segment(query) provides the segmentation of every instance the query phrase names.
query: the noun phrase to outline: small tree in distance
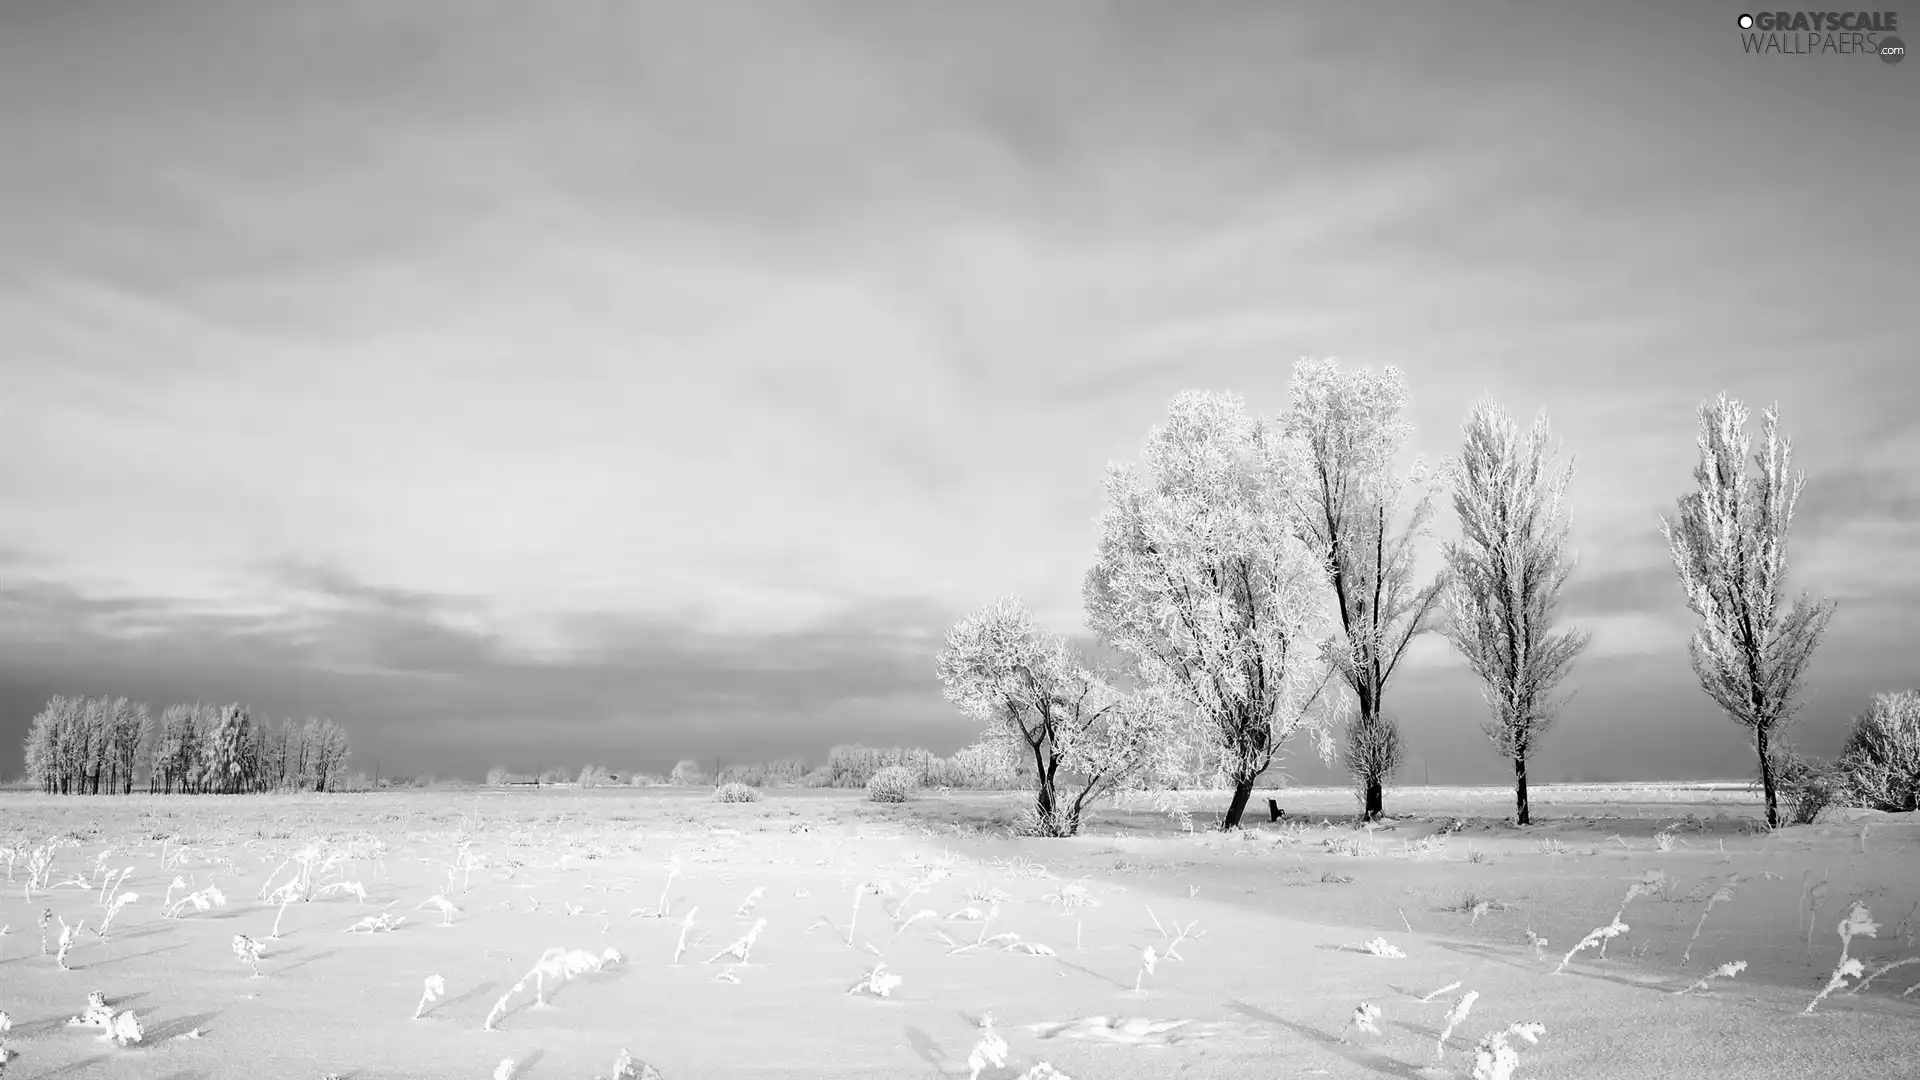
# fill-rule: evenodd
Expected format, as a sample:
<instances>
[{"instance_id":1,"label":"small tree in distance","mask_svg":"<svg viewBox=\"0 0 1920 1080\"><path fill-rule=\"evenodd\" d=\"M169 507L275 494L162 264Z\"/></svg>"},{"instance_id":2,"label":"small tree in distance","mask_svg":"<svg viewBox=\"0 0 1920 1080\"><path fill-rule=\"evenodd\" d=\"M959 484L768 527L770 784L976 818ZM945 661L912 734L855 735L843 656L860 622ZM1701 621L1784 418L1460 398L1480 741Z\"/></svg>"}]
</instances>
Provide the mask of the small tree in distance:
<instances>
[{"instance_id":1,"label":"small tree in distance","mask_svg":"<svg viewBox=\"0 0 1920 1080\"><path fill-rule=\"evenodd\" d=\"M985 742L1031 757L1036 775L1033 831L1046 836L1077 835L1084 812L1098 799L1145 772L1165 772L1167 750L1173 743L1169 717L1148 695L1120 693L1073 653L1063 637L1040 630L1024 602L1010 598L991 603L953 626L935 663L946 697L967 714L990 725ZM1062 790L1063 783L1076 783L1077 789Z\"/></svg>"},{"instance_id":2,"label":"small tree in distance","mask_svg":"<svg viewBox=\"0 0 1920 1080\"><path fill-rule=\"evenodd\" d=\"M1097 560L1087 577L1084 592L1090 625L1109 645L1133 659L1136 677L1182 711L1213 751L1234 790L1221 828L1237 828L1254 786L1292 735L1304 726L1318 735L1322 757L1331 760L1333 746L1325 731L1331 703L1326 560L1304 540L1289 491L1302 472L1277 430L1247 415L1240 398L1230 394L1186 392L1173 399L1166 422L1151 431L1139 466L1110 466Z\"/></svg>"},{"instance_id":3,"label":"small tree in distance","mask_svg":"<svg viewBox=\"0 0 1920 1080\"><path fill-rule=\"evenodd\" d=\"M1698 489L1680 497L1677 518L1660 522L1689 607L1701 620L1689 644L1690 658L1703 689L1728 715L1753 732L1769 828L1780 824L1771 742L1793 718L1798 685L1835 611L1833 601L1812 602L1804 592L1785 612L1788 534L1805 475L1789 473L1792 446L1780 435L1778 408L1763 412L1762 450L1751 457L1758 474L1748 475L1747 408L1723 394L1699 407L1699 463L1693 472Z\"/></svg>"},{"instance_id":4,"label":"small tree in distance","mask_svg":"<svg viewBox=\"0 0 1920 1080\"><path fill-rule=\"evenodd\" d=\"M1446 635L1480 681L1493 718L1483 728L1515 770L1516 823L1530 824L1526 766L1537 742L1553 722L1558 706L1551 696L1591 637L1584 630L1551 631L1560 594L1573 568L1563 499L1572 468L1552 468L1549 424L1543 413L1525 434L1512 417L1489 399L1475 407L1463 429L1464 447L1445 467L1463 539L1444 548L1450 572L1445 593Z\"/></svg>"}]
</instances>

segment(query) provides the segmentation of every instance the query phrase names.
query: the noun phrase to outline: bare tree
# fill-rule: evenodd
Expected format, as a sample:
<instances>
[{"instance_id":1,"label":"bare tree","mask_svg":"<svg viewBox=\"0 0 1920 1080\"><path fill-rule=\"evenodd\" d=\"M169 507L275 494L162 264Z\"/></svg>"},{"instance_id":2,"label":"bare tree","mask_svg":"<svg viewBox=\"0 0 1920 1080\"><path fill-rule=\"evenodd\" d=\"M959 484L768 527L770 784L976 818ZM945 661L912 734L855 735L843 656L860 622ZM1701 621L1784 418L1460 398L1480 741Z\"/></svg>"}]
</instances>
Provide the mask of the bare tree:
<instances>
[{"instance_id":1,"label":"bare tree","mask_svg":"<svg viewBox=\"0 0 1920 1080\"><path fill-rule=\"evenodd\" d=\"M1463 539L1444 547L1449 573L1445 595L1446 635L1480 681L1492 717L1483 730L1514 767L1517 823L1530 824L1526 767L1537 742L1554 721L1560 704L1551 697L1591 638L1585 630L1552 631L1561 592L1574 566L1567 545L1569 528L1563 500L1573 467L1553 468L1549 423L1543 412L1526 432L1493 401L1478 404L1463 427L1463 449L1445 466Z\"/></svg>"},{"instance_id":2,"label":"bare tree","mask_svg":"<svg viewBox=\"0 0 1920 1080\"><path fill-rule=\"evenodd\" d=\"M1305 541L1289 492L1301 469L1277 431L1246 414L1239 397L1190 391L1174 398L1166 423L1151 431L1140 467L1114 466L1109 470L1098 557L1084 588L1090 626L1112 647L1132 658L1139 678L1189 714L1234 788L1222 828L1236 828L1255 784L1291 735L1303 726L1318 734L1321 754L1330 760L1332 747L1326 733L1332 667L1326 643L1333 626L1325 608L1327 561Z\"/></svg>"},{"instance_id":3,"label":"bare tree","mask_svg":"<svg viewBox=\"0 0 1920 1080\"><path fill-rule=\"evenodd\" d=\"M1142 774L1167 775L1171 770L1167 751L1175 745L1168 711L1146 694L1122 694L1073 651L1062 636L1041 631L1024 602L1011 598L993 602L954 626L936 663L946 697L969 715L988 724L987 741L1009 743L1008 750L1031 757L1036 773L1033 831L1046 836L1077 835L1083 814L1099 799Z\"/></svg>"},{"instance_id":4,"label":"bare tree","mask_svg":"<svg viewBox=\"0 0 1920 1080\"><path fill-rule=\"evenodd\" d=\"M1409 398L1397 369L1341 371L1333 360L1303 360L1296 365L1285 429L1302 447L1308 475L1297 490L1300 519L1311 544L1326 552L1344 647L1337 651L1337 668L1358 706L1350 722L1368 730L1349 736L1349 743L1373 746L1399 745L1398 732L1383 710L1386 686L1413 638L1431 628L1443 581L1414 586L1414 541L1425 535L1434 510L1425 470L1416 462L1412 476L1397 476L1395 460L1413 433L1402 417ZM1365 818L1376 819L1384 813L1384 775L1358 775ZM1419 490L1401 527L1393 525L1409 487Z\"/></svg>"},{"instance_id":5,"label":"bare tree","mask_svg":"<svg viewBox=\"0 0 1920 1080\"><path fill-rule=\"evenodd\" d=\"M1769 828L1780 822L1770 741L1793 719L1798 686L1836 607L1831 600L1812 602L1804 592L1785 613L1788 534L1795 505L1805 482L1804 473L1789 474L1791 444L1780 435L1778 407L1763 412L1762 449L1751 457L1758 474L1748 474L1747 408L1723 394L1699 408L1701 461L1693 471L1698 490L1680 497L1677 520L1660 519L1690 609L1701 619L1688 649L1702 688L1728 715L1753 732Z\"/></svg>"}]
</instances>

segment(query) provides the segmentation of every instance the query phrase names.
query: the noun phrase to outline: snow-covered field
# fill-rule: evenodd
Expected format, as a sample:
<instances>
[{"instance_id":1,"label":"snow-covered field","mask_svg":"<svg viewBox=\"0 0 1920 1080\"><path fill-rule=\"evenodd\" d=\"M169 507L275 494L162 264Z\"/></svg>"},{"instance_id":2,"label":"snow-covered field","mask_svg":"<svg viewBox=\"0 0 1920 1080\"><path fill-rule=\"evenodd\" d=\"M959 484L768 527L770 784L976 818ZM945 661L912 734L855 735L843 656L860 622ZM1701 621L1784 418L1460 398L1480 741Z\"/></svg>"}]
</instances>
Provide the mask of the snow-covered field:
<instances>
[{"instance_id":1,"label":"snow-covered field","mask_svg":"<svg viewBox=\"0 0 1920 1080\"><path fill-rule=\"evenodd\" d=\"M1842 957L1840 926L1857 901L1877 924L1848 945L1873 976L1882 962L1920 955L1920 824L1882 814L1756 835L1754 798L1737 786L1536 788L1534 828L1505 827L1502 789L1401 789L1388 802L1402 817L1374 830L1354 829L1346 792L1260 793L1239 833L1206 831L1221 795L1191 795L1193 833L1164 812L1105 810L1073 841L1012 839L992 826L1011 817L1019 796L928 793L901 807L866 804L859 793L773 790L759 804L717 805L705 791L593 791L156 798L0 796L0 844L15 851L0 899L0 1008L11 1017L5 1077L578 1078L610 1075L623 1048L672 1079L966 1077L992 1017L984 1078L1020 1077L1043 1062L1076 1079L1472 1076L1481 1037L1527 1021L1543 1025L1537 1045L1512 1035L1517 1079L1899 1076L1920 1050L1920 963L1845 984L1804 1014ZM142 1038L119 1046L98 1027L69 1025L97 990L110 1014L133 1012ZM525 979L553 947L579 951L572 974ZM1618 917L1628 930L1556 967L1582 936ZM743 960L716 956L765 922ZM349 929L383 913L402 920L384 933ZM258 975L234 945L239 934L259 944ZM1440 1033L1466 993L1477 995L1444 1041ZM1267 793L1289 811L1280 825L1265 822ZM60 965L61 925L82 924ZM1717 967L1746 966L1681 995ZM98 934L115 896L135 895ZM1366 1026L1352 1023L1361 1004L1379 1009ZM888 995L848 993L860 981Z\"/></svg>"}]
</instances>

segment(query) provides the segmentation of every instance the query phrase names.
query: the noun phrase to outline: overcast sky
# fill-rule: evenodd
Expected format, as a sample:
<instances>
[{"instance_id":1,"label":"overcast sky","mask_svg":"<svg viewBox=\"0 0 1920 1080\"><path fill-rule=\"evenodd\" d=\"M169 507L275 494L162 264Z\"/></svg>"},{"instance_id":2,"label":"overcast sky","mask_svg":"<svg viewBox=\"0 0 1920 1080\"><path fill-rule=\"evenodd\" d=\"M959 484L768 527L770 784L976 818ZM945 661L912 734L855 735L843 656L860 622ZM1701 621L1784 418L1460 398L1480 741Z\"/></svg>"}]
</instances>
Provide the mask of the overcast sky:
<instances>
[{"instance_id":1,"label":"overcast sky","mask_svg":"<svg viewBox=\"0 0 1920 1080\"><path fill-rule=\"evenodd\" d=\"M1232 389L1265 414L1283 407L1292 362L1306 354L1406 372L1422 453L1445 455L1481 392L1525 417L1544 407L1579 466L1571 497L1580 563L1566 615L1596 632L1565 720L1536 758L1535 777L1745 777L1752 751L1692 681L1683 644L1691 627L1656 522L1689 483L1698 402L1724 390L1757 406L1778 400L1809 482L1797 527L1794 584L1840 600L1799 737L1822 754L1870 694L1920 682L1920 415L1916 360L1920 66L1859 57L1743 56L1732 7L1192 4L101 3L29 0L0 8L0 773L16 774L26 720L54 692L249 703L257 716L322 714L351 730L358 769L478 774L493 764L657 764L685 754L767 757L856 740L953 750L975 734L941 699L931 658L946 627L975 604L1016 591L1057 629L1076 632L1106 462L1133 457L1177 390ZM1387 698L1413 743L1412 781L1498 781L1509 773L1481 735L1478 688L1439 640L1426 641Z\"/></svg>"}]
</instances>

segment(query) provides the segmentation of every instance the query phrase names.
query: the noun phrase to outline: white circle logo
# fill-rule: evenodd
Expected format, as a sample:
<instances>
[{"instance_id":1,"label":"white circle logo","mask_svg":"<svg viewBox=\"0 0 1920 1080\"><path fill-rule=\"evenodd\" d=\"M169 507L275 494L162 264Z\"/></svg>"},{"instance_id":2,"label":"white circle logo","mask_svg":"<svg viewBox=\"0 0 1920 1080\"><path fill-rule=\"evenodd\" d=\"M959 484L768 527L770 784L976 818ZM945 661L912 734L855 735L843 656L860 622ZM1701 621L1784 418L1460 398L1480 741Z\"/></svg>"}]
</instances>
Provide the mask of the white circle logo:
<instances>
[{"instance_id":1,"label":"white circle logo","mask_svg":"<svg viewBox=\"0 0 1920 1080\"><path fill-rule=\"evenodd\" d=\"M1738 19L1738 24L1741 29L1751 29L1754 24L1754 17L1749 14L1741 14Z\"/></svg>"}]
</instances>

